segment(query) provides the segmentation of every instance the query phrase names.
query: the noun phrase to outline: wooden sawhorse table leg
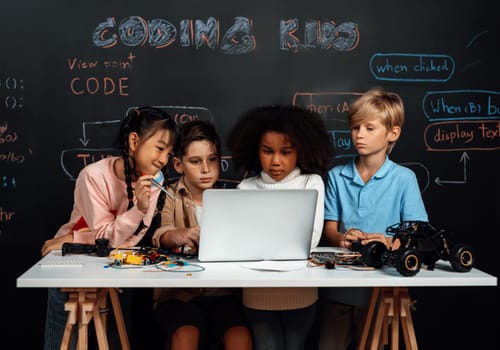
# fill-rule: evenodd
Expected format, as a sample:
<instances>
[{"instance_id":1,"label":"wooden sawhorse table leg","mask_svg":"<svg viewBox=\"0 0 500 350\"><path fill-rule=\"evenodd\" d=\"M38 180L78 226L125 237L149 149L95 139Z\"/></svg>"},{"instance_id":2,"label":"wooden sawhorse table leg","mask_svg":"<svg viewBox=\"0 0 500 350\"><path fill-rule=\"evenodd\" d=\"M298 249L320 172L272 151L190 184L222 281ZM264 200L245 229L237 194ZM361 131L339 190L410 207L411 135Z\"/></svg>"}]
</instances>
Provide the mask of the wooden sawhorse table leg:
<instances>
[{"instance_id":1,"label":"wooden sawhorse table leg","mask_svg":"<svg viewBox=\"0 0 500 350\"><path fill-rule=\"evenodd\" d=\"M395 287L383 288L375 287L373 290L367 315L359 347L359 350L365 350L371 329L372 331L370 350L378 350L381 338L385 346L389 341L389 327L391 331L391 349L395 350L399 348L399 328L401 322L405 344L405 350L418 350L418 348L411 313L412 302L406 287ZM378 307L375 322L372 326L373 317L378 303Z\"/></svg>"},{"instance_id":2,"label":"wooden sawhorse table leg","mask_svg":"<svg viewBox=\"0 0 500 350\"><path fill-rule=\"evenodd\" d=\"M106 309L107 299L109 293L120 338L122 349L126 350L130 350L130 346L121 308L117 292L115 288L103 288L99 289L93 288L62 288L61 291L69 294L68 300L65 304L65 311L69 311L65 330L61 345L61 350L68 349L71 339L72 331L76 325L78 328L78 341L77 346L78 350L86 350L88 347L88 324L94 319L94 323L98 345L100 350L108 350L109 346L107 338L106 325L107 313L101 313L101 309Z\"/></svg>"}]
</instances>

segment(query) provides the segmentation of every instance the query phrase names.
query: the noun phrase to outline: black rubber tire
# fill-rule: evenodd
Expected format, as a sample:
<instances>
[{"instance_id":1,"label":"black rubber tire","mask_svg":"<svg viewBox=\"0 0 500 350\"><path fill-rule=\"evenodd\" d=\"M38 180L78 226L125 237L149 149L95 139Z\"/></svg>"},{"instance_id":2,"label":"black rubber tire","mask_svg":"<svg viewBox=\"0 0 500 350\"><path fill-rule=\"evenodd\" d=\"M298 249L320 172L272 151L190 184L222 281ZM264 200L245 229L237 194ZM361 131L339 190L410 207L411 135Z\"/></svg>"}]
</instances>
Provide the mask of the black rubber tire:
<instances>
[{"instance_id":1,"label":"black rubber tire","mask_svg":"<svg viewBox=\"0 0 500 350\"><path fill-rule=\"evenodd\" d=\"M450 262L454 270L458 272L467 272L471 270L475 263L474 254L472 250L469 246L462 244L456 244L452 249L450 258Z\"/></svg>"},{"instance_id":2,"label":"black rubber tire","mask_svg":"<svg viewBox=\"0 0 500 350\"><path fill-rule=\"evenodd\" d=\"M374 242L366 246L366 254L363 258L365 263L369 266L376 268L380 268L384 263L383 256L387 250L386 245L381 242Z\"/></svg>"},{"instance_id":3,"label":"black rubber tire","mask_svg":"<svg viewBox=\"0 0 500 350\"><path fill-rule=\"evenodd\" d=\"M417 274L421 268L422 262L420 255L417 250L413 249L407 249L402 252L396 262L396 268L399 273L404 276L413 276Z\"/></svg>"}]
</instances>

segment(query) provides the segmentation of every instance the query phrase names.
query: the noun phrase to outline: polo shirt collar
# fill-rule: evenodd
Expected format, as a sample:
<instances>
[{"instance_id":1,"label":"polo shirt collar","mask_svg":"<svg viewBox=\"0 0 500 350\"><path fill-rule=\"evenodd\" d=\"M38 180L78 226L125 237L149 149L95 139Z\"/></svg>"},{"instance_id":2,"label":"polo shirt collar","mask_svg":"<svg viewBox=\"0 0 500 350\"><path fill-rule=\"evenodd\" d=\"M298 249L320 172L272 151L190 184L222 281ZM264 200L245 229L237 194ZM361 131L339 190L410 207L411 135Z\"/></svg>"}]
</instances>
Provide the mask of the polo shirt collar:
<instances>
[{"instance_id":1,"label":"polo shirt collar","mask_svg":"<svg viewBox=\"0 0 500 350\"><path fill-rule=\"evenodd\" d=\"M366 185L361 179L357 170L355 166L355 162L356 158L354 158L351 162L347 163L345 167L341 170L341 175L350 178L354 182L361 185ZM374 179L379 179L385 177L390 171L394 167L394 163L389 159L387 154L385 160L381 167L373 176Z\"/></svg>"}]
</instances>

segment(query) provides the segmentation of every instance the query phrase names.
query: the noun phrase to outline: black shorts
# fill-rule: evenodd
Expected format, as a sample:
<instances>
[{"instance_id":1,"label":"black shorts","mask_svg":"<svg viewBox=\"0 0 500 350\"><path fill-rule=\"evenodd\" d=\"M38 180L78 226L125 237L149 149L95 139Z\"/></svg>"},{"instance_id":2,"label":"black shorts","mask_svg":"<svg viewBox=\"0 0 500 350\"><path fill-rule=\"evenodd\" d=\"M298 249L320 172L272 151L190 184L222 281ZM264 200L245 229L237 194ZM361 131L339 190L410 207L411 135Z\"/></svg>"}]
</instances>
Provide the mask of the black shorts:
<instances>
[{"instance_id":1,"label":"black shorts","mask_svg":"<svg viewBox=\"0 0 500 350\"><path fill-rule=\"evenodd\" d=\"M243 311L241 297L240 295L226 295L222 296L202 296L193 298L189 302L185 302L175 299L170 299L159 304L155 310L155 317L164 338L165 349L170 349L170 340L175 330L181 326L190 325L197 327L200 332L200 340L199 349L208 349L222 344L223 335L227 329L237 326L246 326Z\"/></svg>"}]
</instances>

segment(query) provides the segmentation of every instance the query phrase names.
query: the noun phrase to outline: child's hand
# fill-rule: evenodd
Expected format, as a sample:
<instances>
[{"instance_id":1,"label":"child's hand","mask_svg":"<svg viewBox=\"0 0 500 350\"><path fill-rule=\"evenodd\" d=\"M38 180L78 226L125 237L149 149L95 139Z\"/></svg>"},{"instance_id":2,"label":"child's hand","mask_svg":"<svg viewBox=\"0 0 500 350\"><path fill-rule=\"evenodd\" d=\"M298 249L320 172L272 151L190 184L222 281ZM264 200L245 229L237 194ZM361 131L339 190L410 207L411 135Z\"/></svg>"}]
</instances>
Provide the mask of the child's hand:
<instances>
[{"instance_id":1,"label":"child's hand","mask_svg":"<svg viewBox=\"0 0 500 350\"><path fill-rule=\"evenodd\" d=\"M145 214L147 213L150 205L151 187L151 183L153 176L151 175L141 175L137 180L135 186L135 194L137 201L136 205L139 210Z\"/></svg>"},{"instance_id":2,"label":"child's hand","mask_svg":"<svg viewBox=\"0 0 500 350\"><path fill-rule=\"evenodd\" d=\"M388 237L381 233L374 233L370 234L366 234L366 238L361 240L361 245L366 245L372 242L377 241L381 242L387 246L387 248L391 248L395 250L399 248L400 242L401 241L397 240L393 242L393 238L392 237Z\"/></svg>"},{"instance_id":3,"label":"child's hand","mask_svg":"<svg viewBox=\"0 0 500 350\"><path fill-rule=\"evenodd\" d=\"M343 245L344 247L350 249L352 246L352 242L355 241L361 241L365 240L368 236L367 234L358 229L357 229L352 228L347 230L344 234Z\"/></svg>"},{"instance_id":4,"label":"child's hand","mask_svg":"<svg viewBox=\"0 0 500 350\"><path fill-rule=\"evenodd\" d=\"M182 246L190 248L192 252L197 252L198 248L200 233L200 226L194 226L194 227L178 229L172 234L172 239L177 247L181 247Z\"/></svg>"},{"instance_id":5,"label":"child's hand","mask_svg":"<svg viewBox=\"0 0 500 350\"><path fill-rule=\"evenodd\" d=\"M72 243L73 241L73 234L68 234L66 235L47 240L44 244L41 251L42 256L43 256L47 255L50 251L59 249L63 249L62 248L63 243L68 242Z\"/></svg>"}]
</instances>

